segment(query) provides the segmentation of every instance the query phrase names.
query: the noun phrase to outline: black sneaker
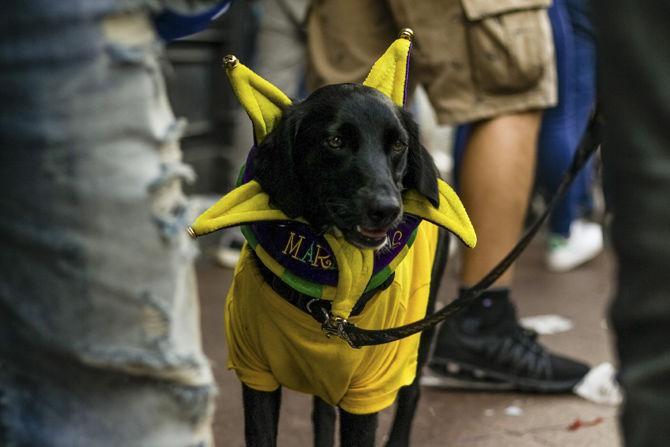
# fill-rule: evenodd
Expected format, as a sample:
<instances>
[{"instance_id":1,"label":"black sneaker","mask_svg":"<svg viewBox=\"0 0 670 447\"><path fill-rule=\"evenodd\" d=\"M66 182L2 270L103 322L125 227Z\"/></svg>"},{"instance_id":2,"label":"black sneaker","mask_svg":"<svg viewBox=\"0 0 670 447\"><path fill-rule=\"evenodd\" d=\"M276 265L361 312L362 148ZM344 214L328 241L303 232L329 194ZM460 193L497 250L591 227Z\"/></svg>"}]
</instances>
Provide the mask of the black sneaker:
<instances>
[{"instance_id":1,"label":"black sneaker","mask_svg":"<svg viewBox=\"0 0 670 447\"><path fill-rule=\"evenodd\" d=\"M421 379L422 385L466 389L491 390L512 390L542 392L569 392L590 371L587 365L549 352L538 342L536 333L523 328L518 324L513 304L505 297L485 306L480 303L463 316L447 320L439 330L433 355L428 365L434 374Z\"/></svg>"}]
</instances>

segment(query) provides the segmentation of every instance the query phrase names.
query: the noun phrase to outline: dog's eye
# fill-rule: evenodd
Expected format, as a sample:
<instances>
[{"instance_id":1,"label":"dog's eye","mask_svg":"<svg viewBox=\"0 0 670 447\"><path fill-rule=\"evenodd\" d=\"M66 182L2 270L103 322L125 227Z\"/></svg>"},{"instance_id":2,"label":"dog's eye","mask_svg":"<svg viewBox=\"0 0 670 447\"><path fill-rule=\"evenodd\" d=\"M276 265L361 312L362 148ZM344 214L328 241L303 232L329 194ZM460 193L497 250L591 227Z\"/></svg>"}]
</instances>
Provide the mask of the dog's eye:
<instances>
[{"instance_id":1,"label":"dog's eye","mask_svg":"<svg viewBox=\"0 0 670 447\"><path fill-rule=\"evenodd\" d=\"M407 148L407 144L399 140L396 140L391 146L391 150L396 153L400 153L404 152Z\"/></svg>"},{"instance_id":2,"label":"dog's eye","mask_svg":"<svg viewBox=\"0 0 670 447\"><path fill-rule=\"evenodd\" d=\"M342 138L338 136L330 136L326 141L326 142L330 148L334 149L338 149L342 147L343 143Z\"/></svg>"}]
</instances>

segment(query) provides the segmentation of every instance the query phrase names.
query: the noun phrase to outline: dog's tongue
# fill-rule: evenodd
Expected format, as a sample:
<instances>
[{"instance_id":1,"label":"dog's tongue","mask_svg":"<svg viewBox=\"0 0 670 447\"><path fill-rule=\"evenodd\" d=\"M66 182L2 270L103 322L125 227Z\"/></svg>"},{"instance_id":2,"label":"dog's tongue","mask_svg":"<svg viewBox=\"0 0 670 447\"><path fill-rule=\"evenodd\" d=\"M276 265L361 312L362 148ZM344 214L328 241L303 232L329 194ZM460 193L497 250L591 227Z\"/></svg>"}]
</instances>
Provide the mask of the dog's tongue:
<instances>
[{"instance_id":1,"label":"dog's tongue","mask_svg":"<svg viewBox=\"0 0 670 447\"><path fill-rule=\"evenodd\" d=\"M374 239L378 239L382 238L386 236L386 229L377 229L358 227L358 231L364 236Z\"/></svg>"}]
</instances>

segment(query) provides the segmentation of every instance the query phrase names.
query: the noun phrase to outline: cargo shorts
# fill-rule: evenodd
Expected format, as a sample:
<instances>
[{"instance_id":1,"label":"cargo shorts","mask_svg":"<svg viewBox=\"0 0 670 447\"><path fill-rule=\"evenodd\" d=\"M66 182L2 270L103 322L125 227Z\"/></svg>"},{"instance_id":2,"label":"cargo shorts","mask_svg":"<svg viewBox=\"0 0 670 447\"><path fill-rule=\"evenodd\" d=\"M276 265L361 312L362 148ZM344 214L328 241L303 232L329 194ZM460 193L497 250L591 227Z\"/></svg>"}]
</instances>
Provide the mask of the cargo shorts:
<instances>
[{"instance_id":1,"label":"cargo shorts","mask_svg":"<svg viewBox=\"0 0 670 447\"><path fill-rule=\"evenodd\" d=\"M315 0L308 16L309 52L308 88L313 89L333 83L362 82L372 65L405 26L414 30L409 79L410 89L422 84L426 91L440 123L452 125L476 121L510 113L542 109L555 105L557 97L554 51L550 25L546 10L552 0Z\"/></svg>"}]
</instances>

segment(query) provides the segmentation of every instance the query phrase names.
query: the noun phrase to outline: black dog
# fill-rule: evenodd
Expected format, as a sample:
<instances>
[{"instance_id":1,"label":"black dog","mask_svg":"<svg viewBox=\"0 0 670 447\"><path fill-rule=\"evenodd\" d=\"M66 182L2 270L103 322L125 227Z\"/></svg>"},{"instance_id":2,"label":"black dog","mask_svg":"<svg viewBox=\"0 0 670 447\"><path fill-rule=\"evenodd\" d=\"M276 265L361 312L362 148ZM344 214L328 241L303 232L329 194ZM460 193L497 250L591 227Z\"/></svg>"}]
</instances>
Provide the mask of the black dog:
<instances>
[{"instance_id":1,"label":"black dog","mask_svg":"<svg viewBox=\"0 0 670 447\"><path fill-rule=\"evenodd\" d=\"M303 216L316 230L341 232L350 243L363 248L381 248L388 243L387 232L403 219L402 191L409 188L415 189L437 206L438 198L437 171L430 155L419 143L417 126L410 115L377 90L358 84L340 84L321 88L304 101L291 106L284 111L281 122L259 147L253 165L253 176L270 196L271 203L290 217ZM280 391L262 392L243 385L243 396L245 416L245 433L248 446L275 446L280 402ZM405 445L409 443L410 427L419 396L419 374L426 357L431 334L423 333L421 343L418 369L414 383L401 389L398 395L396 416L388 445ZM377 414L355 415L340 409L342 446L374 446ZM333 446L335 409L315 396L313 416L316 446ZM428 313L432 308L446 262L447 244L446 232L441 230L438 251L433 266Z\"/></svg>"}]
</instances>

